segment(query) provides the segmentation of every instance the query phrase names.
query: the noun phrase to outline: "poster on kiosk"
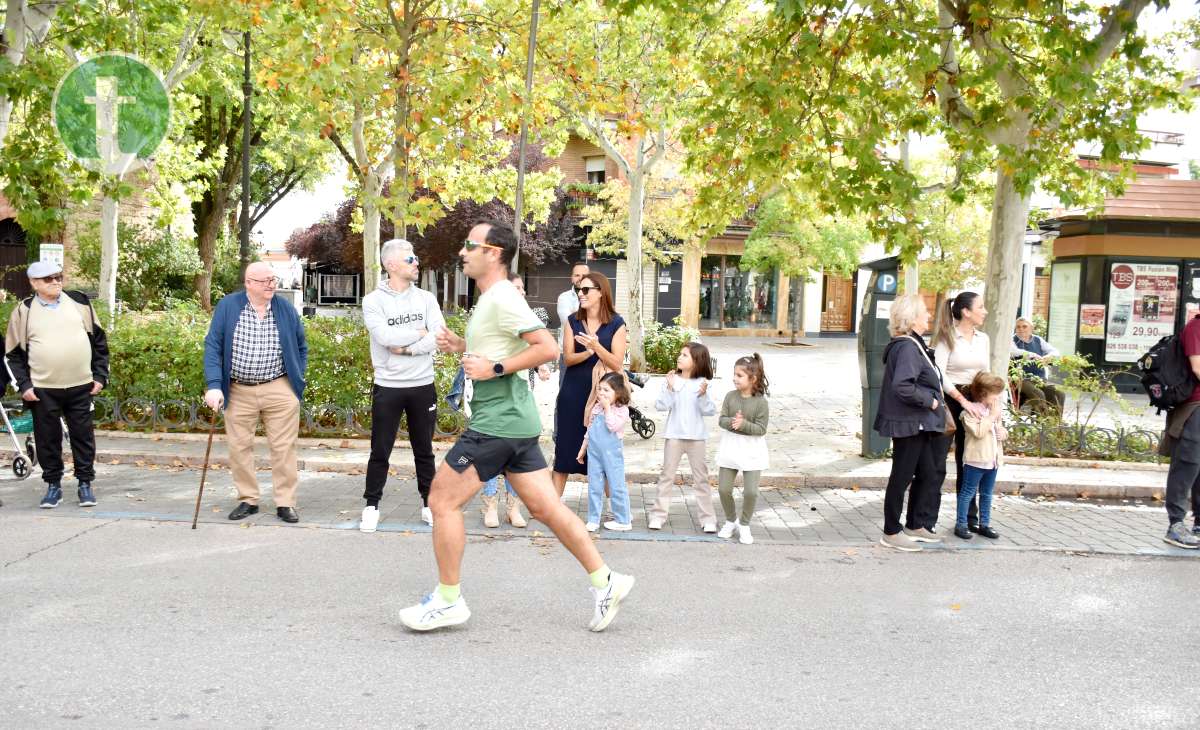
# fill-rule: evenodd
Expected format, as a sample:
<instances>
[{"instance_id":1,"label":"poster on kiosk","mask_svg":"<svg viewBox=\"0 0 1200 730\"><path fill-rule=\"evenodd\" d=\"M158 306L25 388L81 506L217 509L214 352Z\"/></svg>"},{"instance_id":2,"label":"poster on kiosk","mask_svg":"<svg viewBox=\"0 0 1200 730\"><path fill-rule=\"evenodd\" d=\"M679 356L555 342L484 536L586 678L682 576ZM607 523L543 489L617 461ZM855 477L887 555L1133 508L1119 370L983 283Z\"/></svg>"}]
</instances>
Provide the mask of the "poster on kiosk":
<instances>
[{"instance_id":1,"label":"poster on kiosk","mask_svg":"<svg viewBox=\"0 0 1200 730\"><path fill-rule=\"evenodd\" d=\"M1114 263L1110 273L1107 334L1105 344L1105 359L1110 362L1134 362L1162 338L1174 333L1178 302L1179 266L1170 264Z\"/></svg>"}]
</instances>

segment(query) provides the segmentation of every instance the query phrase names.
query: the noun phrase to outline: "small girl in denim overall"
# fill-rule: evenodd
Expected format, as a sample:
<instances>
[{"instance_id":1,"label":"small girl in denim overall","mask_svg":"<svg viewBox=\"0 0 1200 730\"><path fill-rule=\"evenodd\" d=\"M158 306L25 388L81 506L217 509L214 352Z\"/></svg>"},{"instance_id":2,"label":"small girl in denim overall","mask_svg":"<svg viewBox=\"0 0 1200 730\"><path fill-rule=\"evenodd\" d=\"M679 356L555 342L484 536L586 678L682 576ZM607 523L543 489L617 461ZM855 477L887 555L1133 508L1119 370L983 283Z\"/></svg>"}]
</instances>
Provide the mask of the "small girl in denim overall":
<instances>
[{"instance_id":1,"label":"small girl in denim overall","mask_svg":"<svg viewBox=\"0 0 1200 730\"><path fill-rule=\"evenodd\" d=\"M590 533L598 530L604 498L606 480L610 488L612 510L615 519L604 523L606 529L614 531L631 531L631 521L628 488L626 484L622 437L626 425L630 423L629 408L630 396L623 374L611 372L601 376L596 389L596 402L588 416L589 426L576 460L583 464L586 453L588 469L588 512L586 528Z\"/></svg>"}]
</instances>

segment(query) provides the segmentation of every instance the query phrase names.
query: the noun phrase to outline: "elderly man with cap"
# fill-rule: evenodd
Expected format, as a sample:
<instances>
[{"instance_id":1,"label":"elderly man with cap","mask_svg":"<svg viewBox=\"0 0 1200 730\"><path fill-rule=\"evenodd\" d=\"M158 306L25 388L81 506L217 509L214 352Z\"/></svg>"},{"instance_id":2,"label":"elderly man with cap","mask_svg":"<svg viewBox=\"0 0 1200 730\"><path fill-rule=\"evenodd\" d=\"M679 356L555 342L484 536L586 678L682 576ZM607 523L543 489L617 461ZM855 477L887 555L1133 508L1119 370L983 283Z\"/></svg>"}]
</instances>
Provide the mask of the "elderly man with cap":
<instances>
[{"instance_id":1,"label":"elderly man with cap","mask_svg":"<svg viewBox=\"0 0 1200 730\"><path fill-rule=\"evenodd\" d=\"M207 390L203 399L215 411L225 405L225 421L231 472L240 502L227 517L236 521L258 512L260 492L254 464L254 434L261 417L270 450L274 499L278 519L291 523L298 522L295 494L298 478L297 443L301 400L305 386L307 346L303 325L294 306L274 294L279 282L269 265L257 261L247 267L244 278L245 290L227 295L216 306L205 342L204 367Z\"/></svg>"},{"instance_id":2,"label":"elderly man with cap","mask_svg":"<svg viewBox=\"0 0 1200 730\"><path fill-rule=\"evenodd\" d=\"M18 304L11 314L6 337L6 362L17 390L33 412L35 443L47 490L39 506L46 509L56 508L62 499L61 479L64 473L62 453L62 420L66 421L74 465L79 505L86 507L97 504L93 489L95 444L91 399L107 384L109 355L105 333L87 295L77 291L64 290L62 267L56 263L43 261L32 264L27 271L34 293Z\"/></svg>"}]
</instances>

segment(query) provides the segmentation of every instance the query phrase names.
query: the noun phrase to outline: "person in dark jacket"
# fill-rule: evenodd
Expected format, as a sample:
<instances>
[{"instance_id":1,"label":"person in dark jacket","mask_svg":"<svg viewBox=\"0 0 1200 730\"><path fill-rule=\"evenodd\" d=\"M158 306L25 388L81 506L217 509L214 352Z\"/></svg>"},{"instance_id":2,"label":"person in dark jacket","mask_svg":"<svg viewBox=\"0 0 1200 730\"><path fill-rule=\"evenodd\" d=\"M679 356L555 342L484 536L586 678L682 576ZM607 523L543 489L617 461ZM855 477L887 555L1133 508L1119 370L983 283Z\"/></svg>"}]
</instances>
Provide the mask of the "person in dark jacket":
<instances>
[{"instance_id":1,"label":"person in dark jacket","mask_svg":"<svg viewBox=\"0 0 1200 730\"><path fill-rule=\"evenodd\" d=\"M883 356L885 367L878 410L874 423L876 432L893 440L893 459L884 499L884 533L880 541L882 545L903 551L920 551L920 542L940 542L928 525L916 524L930 511L929 506L941 487L934 459L935 443L945 430L946 415L941 376L933 362L933 355L922 338L929 326L929 313L922 298L916 295L902 295L892 303L889 318L889 331L893 338L886 347ZM900 520L905 491L910 489L908 511L908 526L902 529Z\"/></svg>"},{"instance_id":2,"label":"person in dark jacket","mask_svg":"<svg viewBox=\"0 0 1200 730\"><path fill-rule=\"evenodd\" d=\"M295 307L281 297L274 296L279 282L269 265L255 261L245 271L245 290L227 295L217 305L205 340L204 369L207 388L203 399L214 411L224 407L231 474L240 500L228 518L236 521L258 512L260 492L254 462L254 437L258 420L262 420L271 454L272 482L277 518L291 524L300 520L296 511L297 461L297 441L308 351L303 324Z\"/></svg>"},{"instance_id":3,"label":"person in dark jacket","mask_svg":"<svg viewBox=\"0 0 1200 730\"><path fill-rule=\"evenodd\" d=\"M93 490L95 442L91 400L108 382L109 353L105 333L87 296L79 291L64 291L61 265L50 262L35 262L27 271L34 294L23 300L12 312L6 335L6 362L16 389L33 413L35 444L47 491L40 503L41 508L52 509L62 501L61 480L65 471L62 456L62 420L66 421L72 453L79 505L84 508L97 504Z\"/></svg>"}]
</instances>

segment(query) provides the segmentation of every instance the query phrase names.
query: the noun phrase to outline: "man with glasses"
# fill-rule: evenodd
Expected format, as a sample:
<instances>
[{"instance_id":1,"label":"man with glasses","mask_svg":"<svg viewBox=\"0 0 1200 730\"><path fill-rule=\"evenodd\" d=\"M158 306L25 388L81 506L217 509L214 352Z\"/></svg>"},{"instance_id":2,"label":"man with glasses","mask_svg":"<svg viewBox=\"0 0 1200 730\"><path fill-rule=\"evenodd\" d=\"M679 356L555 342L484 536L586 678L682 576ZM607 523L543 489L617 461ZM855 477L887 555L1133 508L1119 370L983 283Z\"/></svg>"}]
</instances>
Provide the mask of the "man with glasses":
<instances>
[{"instance_id":1,"label":"man with glasses","mask_svg":"<svg viewBox=\"0 0 1200 730\"><path fill-rule=\"evenodd\" d=\"M261 418L270 449L274 498L278 519L291 523L299 522L295 495L298 478L296 448L307 358L307 345L303 325L294 305L275 295L279 282L268 264L255 261L245 271L245 290L227 295L217 305L205 340L204 367L207 390L203 399L215 411L225 406L225 422L231 473L240 500L228 519L239 520L257 513L260 494L254 463L254 435Z\"/></svg>"},{"instance_id":2,"label":"man with glasses","mask_svg":"<svg viewBox=\"0 0 1200 730\"><path fill-rule=\"evenodd\" d=\"M52 509L62 501L61 481L64 471L62 456L62 420L66 421L74 463L78 501L81 507L94 506L97 502L93 491L95 444L91 399L107 384L109 355L105 333L87 296L77 291L64 291L62 267L56 263L42 261L32 264L26 271L35 293L18 304L10 318L6 339L6 362L17 390L32 410L35 445L47 490L40 503L41 508Z\"/></svg>"},{"instance_id":3,"label":"man with glasses","mask_svg":"<svg viewBox=\"0 0 1200 730\"><path fill-rule=\"evenodd\" d=\"M468 428L450 451L435 476L429 499L434 518L433 539L440 583L421 603L401 610L400 621L411 630L424 631L464 623L471 616L460 590L460 568L466 540L462 510L486 481L503 472L533 518L546 525L583 566L591 582L595 610L589 629L602 632L616 615L620 603L632 589L635 578L609 570L575 513L560 502L538 443L542 428L535 400L521 373L556 358L557 348L552 337L508 279L508 266L518 248L514 233L507 225L488 222L474 226L459 253L465 274L474 280L481 294L468 322L465 340L444 328L435 333L439 350L461 354L465 375L474 382Z\"/></svg>"},{"instance_id":4,"label":"man with glasses","mask_svg":"<svg viewBox=\"0 0 1200 730\"><path fill-rule=\"evenodd\" d=\"M576 288L579 284L591 271L587 263L579 262L572 267L570 280L572 285L558 296L556 304L556 309L559 320L560 330L559 346L560 350L559 364L560 382L561 387L566 367L561 355L563 347L563 339L570 330L567 324L568 317L578 311L580 302Z\"/></svg>"},{"instance_id":5,"label":"man with glasses","mask_svg":"<svg viewBox=\"0 0 1200 730\"><path fill-rule=\"evenodd\" d=\"M362 303L364 322L370 336L370 350L373 367L371 451L366 474L365 505L360 522L361 532L375 532L380 518L379 505L388 474L388 467L402 415L407 416L407 430L412 447L419 494L422 500L421 519L432 526L432 513L429 507L429 490L434 477L435 463L432 440L436 418L437 393L434 383L433 353L436 348L435 333L445 325L440 306L433 294L416 286L419 275L419 262L410 243L402 238L386 241L381 251L381 262L388 275L381 280L376 290L366 295Z\"/></svg>"}]
</instances>

